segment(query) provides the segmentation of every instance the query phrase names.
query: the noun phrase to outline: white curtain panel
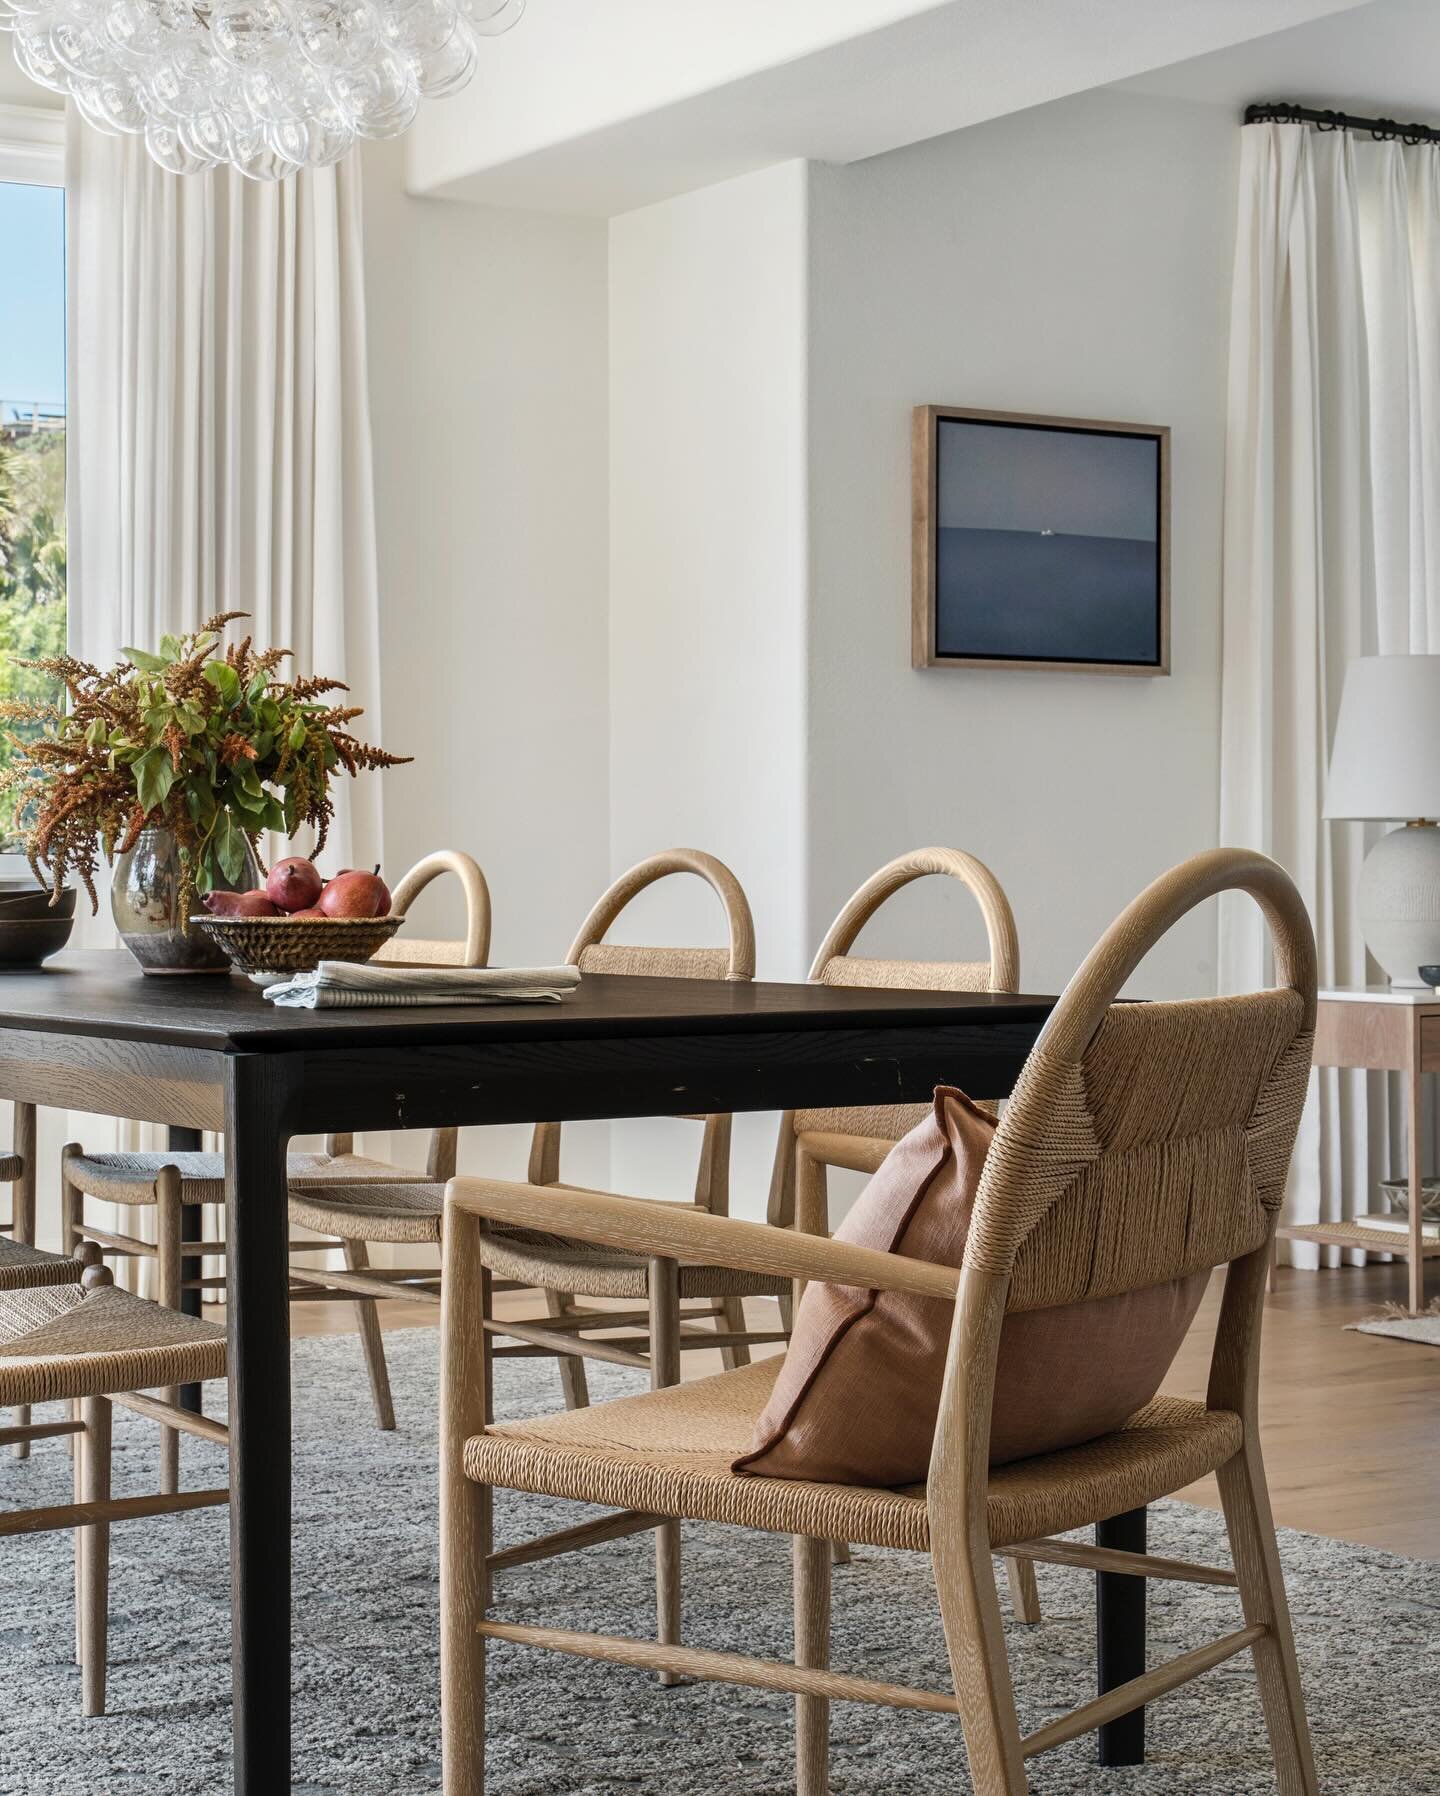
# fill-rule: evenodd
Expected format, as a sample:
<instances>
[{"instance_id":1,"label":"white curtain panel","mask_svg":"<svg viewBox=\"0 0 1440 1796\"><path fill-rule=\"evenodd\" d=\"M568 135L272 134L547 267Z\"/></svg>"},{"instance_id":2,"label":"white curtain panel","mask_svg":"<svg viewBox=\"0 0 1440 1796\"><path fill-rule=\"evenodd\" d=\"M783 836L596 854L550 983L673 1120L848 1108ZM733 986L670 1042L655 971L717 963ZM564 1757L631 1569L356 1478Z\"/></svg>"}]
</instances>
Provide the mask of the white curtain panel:
<instances>
[{"instance_id":1,"label":"white curtain panel","mask_svg":"<svg viewBox=\"0 0 1440 1796\"><path fill-rule=\"evenodd\" d=\"M359 158L273 184L252 183L230 171L178 178L158 168L137 138L103 136L79 120L72 105L67 135L69 599L71 652L103 666L129 645L152 648L164 633L192 630L217 611L246 611L257 643L292 648L295 669L343 679L367 711L360 728L382 741L376 554L366 359ZM380 781L372 777L336 784L337 814L324 864L337 868L380 859ZM160 1132L76 1114L70 1132L93 1148L163 1144ZM114 943L104 914L84 932L90 945ZM115 1221L140 1233L133 1210Z\"/></svg>"},{"instance_id":2,"label":"white curtain panel","mask_svg":"<svg viewBox=\"0 0 1440 1796\"><path fill-rule=\"evenodd\" d=\"M1231 332L1223 573L1221 840L1262 849L1291 870L1316 923L1321 985L1361 985L1371 978L1353 904L1360 864L1378 826L1321 821L1328 752L1347 663L1360 654L1440 651L1440 152L1285 123L1244 127ZM1286 1221L1337 1220L1376 1208L1376 1180L1403 1163L1401 1111L1385 1074L1317 1072L1292 1167ZM1232 897L1221 906L1221 990L1253 989L1270 975L1263 924L1253 906ZM1340 1259L1340 1252L1293 1244L1294 1263L1311 1267Z\"/></svg>"}]
</instances>

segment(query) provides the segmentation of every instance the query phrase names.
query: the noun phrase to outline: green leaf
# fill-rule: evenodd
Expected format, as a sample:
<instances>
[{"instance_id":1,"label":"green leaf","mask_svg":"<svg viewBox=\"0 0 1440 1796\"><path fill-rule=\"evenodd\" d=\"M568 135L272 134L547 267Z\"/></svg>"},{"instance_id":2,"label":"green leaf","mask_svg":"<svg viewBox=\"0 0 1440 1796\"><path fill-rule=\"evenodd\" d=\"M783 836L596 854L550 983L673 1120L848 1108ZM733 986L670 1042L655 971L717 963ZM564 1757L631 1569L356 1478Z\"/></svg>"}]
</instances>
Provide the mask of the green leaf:
<instances>
[{"instance_id":1,"label":"green leaf","mask_svg":"<svg viewBox=\"0 0 1440 1796\"><path fill-rule=\"evenodd\" d=\"M304 744L307 732L304 717L297 717L291 726L288 737L288 743L291 750L299 750Z\"/></svg>"},{"instance_id":2,"label":"green leaf","mask_svg":"<svg viewBox=\"0 0 1440 1796\"><path fill-rule=\"evenodd\" d=\"M204 677L214 686L227 705L233 706L240 697L240 681L235 669L226 662L210 662L203 669Z\"/></svg>"},{"instance_id":3,"label":"green leaf","mask_svg":"<svg viewBox=\"0 0 1440 1796\"><path fill-rule=\"evenodd\" d=\"M162 747L152 747L139 756L132 765L136 781L138 801L142 810L147 814L164 803L174 783L175 771L168 751Z\"/></svg>"},{"instance_id":4,"label":"green leaf","mask_svg":"<svg viewBox=\"0 0 1440 1796\"><path fill-rule=\"evenodd\" d=\"M133 648L127 647L122 649L123 655L138 669L145 672L158 673L165 671L169 663L161 657Z\"/></svg>"},{"instance_id":5,"label":"green leaf","mask_svg":"<svg viewBox=\"0 0 1440 1796\"><path fill-rule=\"evenodd\" d=\"M217 806L213 788L203 776L192 774L186 781L186 801L193 823L204 832L208 830L215 817Z\"/></svg>"},{"instance_id":6,"label":"green leaf","mask_svg":"<svg viewBox=\"0 0 1440 1796\"><path fill-rule=\"evenodd\" d=\"M270 679L269 673L262 669L250 681L246 691L247 700L252 704L256 703L265 693L268 687Z\"/></svg>"},{"instance_id":7,"label":"green leaf","mask_svg":"<svg viewBox=\"0 0 1440 1796\"><path fill-rule=\"evenodd\" d=\"M172 634L167 633L162 635L160 647L162 655L167 663L173 662L182 657L184 650L184 646L180 638Z\"/></svg>"},{"instance_id":8,"label":"green leaf","mask_svg":"<svg viewBox=\"0 0 1440 1796\"><path fill-rule=\"evenodd\" d=\"M218 818L212 842L216 857L226 878L233 882L239 879L244 869L247 839L242 828L228 811L222 811Z\"/></svg>"},{"instance_id":9,"label":"green leaf","mask_svg":"<svg viewBox=\"0 0 1440 1796\"><path fill-rule=\"evenodd\" d=\"M282 834L287 831L287 817L285 808L278 799L272 797L267 800L267 808L262 828Z\"/></svg>"}]
</instances>

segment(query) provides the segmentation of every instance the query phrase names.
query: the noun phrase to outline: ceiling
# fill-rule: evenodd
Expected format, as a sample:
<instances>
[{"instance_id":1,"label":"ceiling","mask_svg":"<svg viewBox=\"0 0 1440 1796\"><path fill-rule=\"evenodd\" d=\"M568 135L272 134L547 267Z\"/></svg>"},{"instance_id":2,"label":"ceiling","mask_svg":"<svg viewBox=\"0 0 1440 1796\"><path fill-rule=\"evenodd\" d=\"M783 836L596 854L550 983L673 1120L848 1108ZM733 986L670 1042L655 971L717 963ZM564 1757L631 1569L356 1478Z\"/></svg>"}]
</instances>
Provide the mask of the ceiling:
<instances>
[{"instance_id":1,"label":"ceiling","mask_svg":"<svg viewBox=\"0 0 1440 1796\"><path fill-rule=\"evenodd\" d=\"M1354 0L915 0L736 0L702 7L694 0L534 0L520 28L489 45L474 83L454 98L426 107L408 139L407 170L411 191L541 210L609 215L788 159L851 162L1087 89L1108 85L1353 8Z\"/></svg>"},{"instance_id":2,"label":"ceiling","mask_svg":"<svg viewBox=\"0 0 1440 1796\"><path fill-rule=\"evenodd\" d=\"M1256 99L1279 99L1395 118L1403 122L1440 122L1440 5L1434 0L1378 0L1371 4L1136 77L1122 86L1157 96L1224 104L1239 108Z\"/></svg>"}]
</instances>

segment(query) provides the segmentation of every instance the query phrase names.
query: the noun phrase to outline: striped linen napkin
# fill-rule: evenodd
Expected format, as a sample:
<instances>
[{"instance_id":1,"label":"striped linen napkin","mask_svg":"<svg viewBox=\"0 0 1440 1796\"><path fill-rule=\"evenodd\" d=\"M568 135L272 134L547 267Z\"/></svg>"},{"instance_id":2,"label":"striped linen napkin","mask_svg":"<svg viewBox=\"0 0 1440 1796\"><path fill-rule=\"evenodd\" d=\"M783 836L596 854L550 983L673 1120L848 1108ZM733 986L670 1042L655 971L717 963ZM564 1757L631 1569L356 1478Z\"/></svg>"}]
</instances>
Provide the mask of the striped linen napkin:
<instances>
[{"instance_id":1,"label":"striped linen napkin","mask_svg":"<svg viewBox=\"0 0 1440 1796\"><path fill-rule=\"evenodd\" d=\"M279 1006L299 1008L360 1007L412 1007L559 1001L582 979L578 969L570 965L541 968L462 968L391 963L357 963L322 961L314 971L303 972L266 988L264 997Z\"/></svg>"}]
</instances>

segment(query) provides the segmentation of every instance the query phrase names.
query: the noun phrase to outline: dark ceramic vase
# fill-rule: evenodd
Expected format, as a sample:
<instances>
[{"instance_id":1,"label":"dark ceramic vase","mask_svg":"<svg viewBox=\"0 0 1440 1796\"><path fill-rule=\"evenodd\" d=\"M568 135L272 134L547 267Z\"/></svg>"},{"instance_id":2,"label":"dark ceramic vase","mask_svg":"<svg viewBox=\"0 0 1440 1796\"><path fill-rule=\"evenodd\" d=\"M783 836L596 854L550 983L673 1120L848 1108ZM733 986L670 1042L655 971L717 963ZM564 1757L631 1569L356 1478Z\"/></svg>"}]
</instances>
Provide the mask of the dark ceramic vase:
<instances>
[{"instance_id":1,"label":"dark ceramic vase","mask_svg":"<svg viewBox=\"0 0 1440 1796\"><path fill-rule=\"evenodd\" d=\"M146 828L134 846L115 860L111 890L112 914L123 945L133 954L145 974L229 973L231 963L203 930L184 929L179 907L182 877L178 843L168 829ZM238 881L221 880L222 889L241 891L252 889L261 883L258 864L247 844L245 865ZM191 909L199 909L192 893Z\"/></svg>"}]
</instances>

